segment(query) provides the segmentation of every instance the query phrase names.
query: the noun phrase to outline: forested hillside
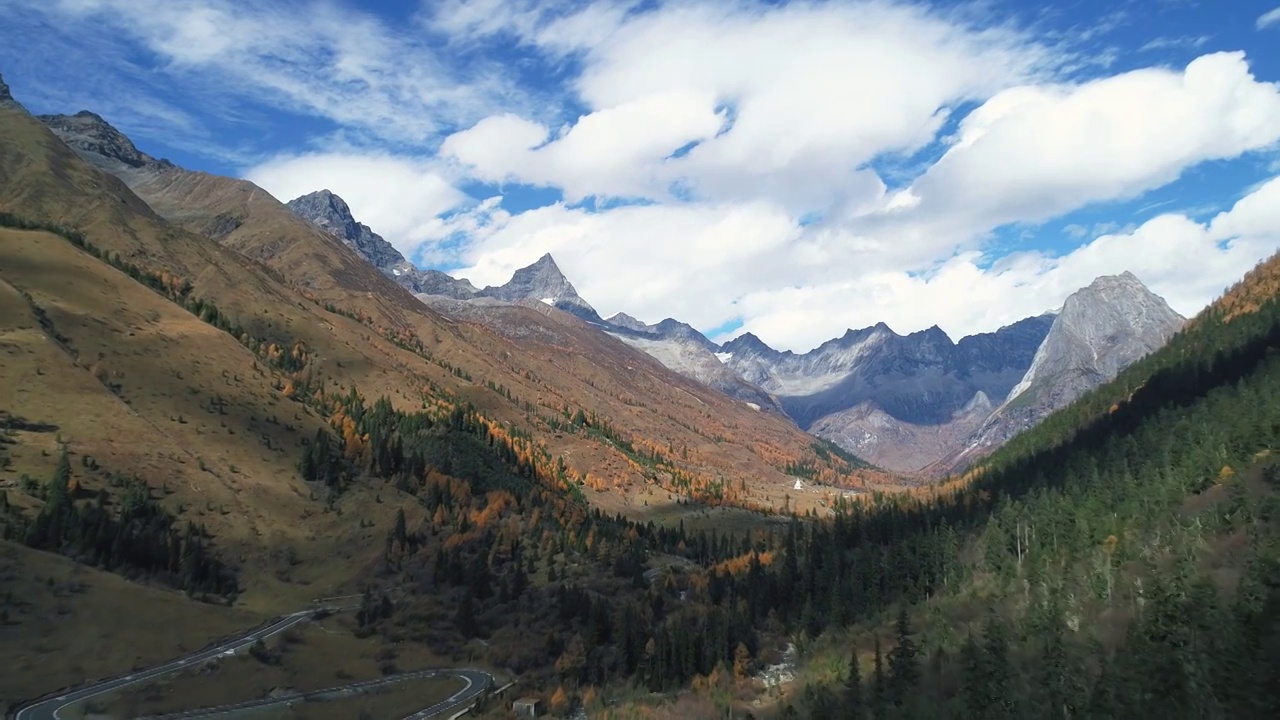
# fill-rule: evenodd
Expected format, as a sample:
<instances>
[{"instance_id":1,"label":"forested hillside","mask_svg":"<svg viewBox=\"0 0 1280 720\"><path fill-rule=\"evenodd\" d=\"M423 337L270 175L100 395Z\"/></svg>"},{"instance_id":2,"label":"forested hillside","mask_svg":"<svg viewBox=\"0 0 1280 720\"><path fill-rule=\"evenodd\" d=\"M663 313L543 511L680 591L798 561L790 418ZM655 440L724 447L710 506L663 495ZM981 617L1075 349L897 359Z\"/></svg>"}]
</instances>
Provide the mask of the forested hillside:
<instances>
[{"instance_id":1,"label":"forested hillside","mask_svg":"<svg viewBox=\"0 0 1280 720\"><path fill-rule=\"evenodd\" d=\"M976 472L929 499L885 499L874 509L853 509L830 525L809 526L793 569L772 576L777 587L821 588L810 577L839 577L838 567L867 569L866 561L846 562L880 552L887 578L911 578L909 582L872 583L882 592L862 592L853 609L873 635L890 601L907 601L884 657L874 654L868 687L813 684L790 712L816 717L920 717L1277 717L1280 704L1280 465L1274 455L1280 432L1280 305L1271 289L1280 255L1262 266L1157 353L1005 447ZM791 614L826 608L828 621L836 618L824 598L845 595L818 591L788 595ZM762 592L744 583L743 596Z\"/></svg>"}]
</instances>

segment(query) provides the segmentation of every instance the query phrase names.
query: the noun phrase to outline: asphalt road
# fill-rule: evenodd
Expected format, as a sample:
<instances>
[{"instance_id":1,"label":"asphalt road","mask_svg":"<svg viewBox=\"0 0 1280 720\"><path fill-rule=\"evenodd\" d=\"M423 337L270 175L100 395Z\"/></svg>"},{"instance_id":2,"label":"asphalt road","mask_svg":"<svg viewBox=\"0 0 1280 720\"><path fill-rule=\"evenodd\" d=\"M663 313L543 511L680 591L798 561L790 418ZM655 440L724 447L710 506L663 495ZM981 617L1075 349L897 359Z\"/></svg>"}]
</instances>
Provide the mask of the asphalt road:
<instances>
[{"instance_id":1,"label":"asphalt road","mask_svg":"<svg viewBox=\"0 0 1280 720\"><path fill-rule=\"evenodd\" d=\"M424 720L452 708L457 707L471 700L489 687L493 679L490 675L476 670L466 669L460 669L451 673L462 678L466 683L463 689L443 701L404 718L404 720Z\"/></svg>"},{"instance_id":2,"label":"asphalt road","mask_svg":"<svg viewBox=\"0 0 1280 720\"><path fill-rule=\"evenodd\" d=\"M283 616L271 623L225 641L216 645L150 668L103 680L38 700L19 709L14 716L15 720L62 720L61 712L69 706L140 683L169 674L220 656L234 654L260 640L265 640L311 618L319 609L340 610L349 608L323 608L319 607ZM405 720L422 720L442 711L463 704L483 692L493 679L484 672L467 669L459 670L443 669L436 671L420 671L455 675L466 681L466 686L448 699L412 715ZM335 692L367 685L368 681L329 689L324 692ZM280 702L292 702L300 698L284 698Z\"/></svg>"},{"instance_id":3,"label":"asphalt road","mask_svg":"<svg viewBox=\"0 0 1280 720\"><path fill-rule=\"evenodd\" d=\"M292 705L297 703L335 700L354 697L378 688L415 680L439 676L459 677L466 682L464 687L445 700L408 716L405 720L423 720L452 708L460 707L474 698L490 686L493 678L486 673L470 669L425 669L303 693L292 693L287 695L149 717L142 720L195 720L203 718L211 718L282 705Z\"/></svg>"}]
</instances>

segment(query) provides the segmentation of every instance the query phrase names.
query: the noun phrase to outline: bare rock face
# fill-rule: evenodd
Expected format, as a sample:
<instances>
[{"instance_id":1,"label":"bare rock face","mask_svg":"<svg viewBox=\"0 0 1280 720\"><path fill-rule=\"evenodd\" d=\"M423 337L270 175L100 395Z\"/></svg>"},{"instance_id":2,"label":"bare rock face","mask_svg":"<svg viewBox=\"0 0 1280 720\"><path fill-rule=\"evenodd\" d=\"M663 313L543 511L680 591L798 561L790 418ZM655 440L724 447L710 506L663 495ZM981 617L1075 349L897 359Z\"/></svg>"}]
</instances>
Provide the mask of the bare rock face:
<instances>
[{"instance_id":1,"label":"bare rock face","mask_svg":"<svg viewBox=\"0 0 1280 720\"><path fill-rule=\"evenodd\" d=\"M389 277L416 294L438 295L456 299L466 299L475 296L476 288L465 280L459 280L437 270L422 270L406 260L398 250L366 225L356 220L346 202L339 196L327 190L319 190L289 201L286 206L298 216L316 225L340 240Z\"/></svg>"},{"instance_id":2,"label":"bare rock face","mask_svg":"<svg viewBox=\"0 0 1280 720\"><path fill-rule=\"evenodd\" d=\"M650 327L645 323L625 313L619 312L607 319L606 322L614 326L621 328L638 332L650 333Z\"/></svg>"},{"instance_id":3,"label":"bare rock face","mask_svg":"<svg viewBox=\"0 0 1280 720\"><path fill-rule=\"evenodd\" d=\"M82 158L113 175L126 176L126 182L133 178L165 171L174 167L169 161L155 158L138 150L131 140L100 116L84 109L73 115L42 115L37 117Z\"/></svg>"},{"instance_id":4,"label":"bare rock face","mask_svg":"<svg viewBox=\"0 0 1280 720\"><path fill-rule=\"evenodd\" d=\"M25 112L25 108L12 96L9 86L4 81L2 76L0 76L0 109L16 110Z\"/></svg>"},{"instance_id":5,"label":"bare rock face","mask_svg":"<svg viewBox=\"0 0 1280 720\"><path fill-rule=\"evenodd\" d=\"M510 281L502 286L491 286L479 291L476 295L512 302L523 300L536 300L594 323L601 324L605 323L592 307L580 297L572 284L563 274L548 252L531 265L515 271Z\"/></svg>"},{"instance_id":6,"label":"bare rock face","mask_svg":"<svg viewBox=\"0 0 1280 720\"><path fill-rule=\"evenodd\" d=\"M803 354L775 351L749 333L723 345L727 364L743 377L777 396L788 415L809 432L834 442L874 464L892 470L914 473L954 451L983 421L992 408L992 398L1003 398L1023 375L1054 319L1050 315L1023 320L996 332L968 337L956 344L937 326L902 337L882 323L846 334Z\"/></svg>"},{"instance_id":7,"label":"bare rock face","mask_svg":"<svg viewBox=\"0 0 1280 720\"><path fill-rule=\"evenodd\" d=\"M1124 368L1166 344L1185 322L1162 298L1152 292L1132 273L1126 272L1115 276L1104 276L1069 297L1024 376L1007 397L958 452L947 458L943 464L950 471L970 464L1092 389L1112 379Z\"/></svg>"},{"instance_id":8,"label":"bare rock face","mask_svg":"<svg viewBox=\"0 0 1280 720\"><path fill-rule=\"evenodd\" d=\"M702 383L759 410L785 415L783 408L775 397L760 387L745 379L724 363L727 357L716 344L690 325L668 318L654 325L649 325L619 312L607 321L605 331L627 344L645 352L673 371Z\"/></svg>"},{"instance_id":9,"label":"bare rock face","mask_svg":"<svg viewBox=\"0 0 1280 720\"><path fill-rule=\"evenodd\" d=\"M993 405L985 393L978 391L967 405L954 413L946 423L920 424L906 422L887 413L871 401L866 401L852 408L823 417L808 429L813 434L832 441L861 458L874 458L879 466L907 472L918 471L931 465L939 458L949 454L981 425L993 409Z\"/></svg>"}]
</instances>

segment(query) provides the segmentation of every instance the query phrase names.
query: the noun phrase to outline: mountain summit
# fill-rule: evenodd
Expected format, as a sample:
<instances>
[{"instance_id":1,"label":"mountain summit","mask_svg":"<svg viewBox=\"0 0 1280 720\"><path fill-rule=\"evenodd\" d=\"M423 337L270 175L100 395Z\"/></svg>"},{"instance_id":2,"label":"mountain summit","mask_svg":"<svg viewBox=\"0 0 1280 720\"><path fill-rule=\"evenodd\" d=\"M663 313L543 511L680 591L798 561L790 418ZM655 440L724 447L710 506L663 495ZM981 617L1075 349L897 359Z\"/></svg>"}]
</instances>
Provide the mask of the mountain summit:
<instances>
[{"instance_id":1,"label":"mountain summit","mask_svg":"<svg viewBox=\"0 0 1280 720\"><path fill-rule=\"evenodd\" d=\"M572 284L561 271L551 254L547 252L529 266L516 270L509 282L501 286L490 286L476 293L482 297L488 297L509 302L524 300L537 300L595 323L604 323L594 309L580 297Z\"/></svg>"},{"instance_id":2,"label":"mountain summit","mask_svg":"<svg viewBox=\"0 0 1280 720\"><path fill-rule=\"evenodd\" d=\"M1119 275L1100 277L1068 298L1023 379L1010 393L1007 402L1013 403L1026 393L1047 399L1052 396L1075 397L1112 378L1127 365L1163 346L1185 321L1161 297L1151 292L1133 273L1125 272ZM1066 402L1050 402L1060 407Z\"/></svg>"},{"instance_id":3,"label":"mountain summit","mask_svg":"<svg viewBox=\"0 0 1280 720\"><path fill-rule=\"evenodd\" d=\"M160 171L173 167L169 161L157 159L139 150L130 139L100 116L87 110L83 110L73 115L42 115L38 118L83 158L112 174Z\"/></svg>"},{"instance_id":4,"label":"mountain summit","mask_svg":"<svg viewBox=\"0 0 1280 720\"><path fill-rule=\"evenodd\" d=\"M592 307L578 295L574 287L563 274L550 254L545 254L531 265L517 270L508 283L479 290L468 280L454 277L434 269L420 269L410 262L386 240L355 219L347 203L339 196L326 189L310 193L289 201L286 206L296 214L339 239L396 282L418 295L439 296L462 301L487 298L508 302L528 300L541 301L592 322L603 323Z\"/></svg>"},{"instance_id":5,"label":"mountain summit","mask_svg":"<svg viewBox=\"0 0 1280 720\"><path fill-rule=\"evenodd\" d=\"M380 269L398 268L403 265L409 265L405 259L391 244L375 233L366 225L355 220L346 201L326 189L314 192L289 201L286 205L296 214L310 221L343 241Z\"/></svg>"},{"instance_id":6,"label":"mountain summit","mask_svg":"<svg viewBox=\"0 0 1280 720\"><path fill-rule=\"evenodd\" d=\"M0 75L0 109L20 110L25 112L25 108L17 101L13 97L7 84Z\"/></svg>"},{"instance_id":7,"label":"mountain summit","mask_svg":"<svg viewBox=\"0 0 1280 720\"><path fill-rule=\"evenodd\" d=\"M1164 299L1152 292L1132 273L1127 271L1118 275L1098 277L1089 285L1068 297L1025 374L1000 405L974 434L964 449L947 461L948 469L956 469L984 455L1085 393L1112 379L1127 366L1160 348L1184 325L1185 319L1173 310Z\"/></svg>"},{"instance_id":8,"label":"mountain summit","mask_svg":"<svg viewBox=\"0 0 1280 720\"><path fill-rule=\"evenodd\" d=\"M355 219L347 203L337 195L325 189L295 198L285 204L293 213L317 226L353 249L363 258L399 284L414 293L446 296L457 299L466 299L475 295L476 289L468 281L456 279L435 269L422 270L407 260L396 248L366 225Z\"/></svg>"}]
</instances>

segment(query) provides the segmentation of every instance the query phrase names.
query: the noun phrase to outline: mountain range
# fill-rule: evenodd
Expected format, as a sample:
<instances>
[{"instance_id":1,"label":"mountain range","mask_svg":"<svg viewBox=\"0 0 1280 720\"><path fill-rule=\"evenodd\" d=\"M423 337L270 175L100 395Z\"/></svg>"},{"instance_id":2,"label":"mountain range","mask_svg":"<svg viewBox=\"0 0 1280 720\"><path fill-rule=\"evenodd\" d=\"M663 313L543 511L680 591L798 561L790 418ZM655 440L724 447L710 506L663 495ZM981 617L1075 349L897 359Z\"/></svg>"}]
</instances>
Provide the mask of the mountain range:
<instances>
[{"instance_id":1,"label":"mountain range","mask_svg":"<svg viewBox=\"0 0 1280 720\"><path fill-rule=\"evenodd\" d=\"M245 334L277 347L306 348L308 377L334 376L338 385L420 408L423 391L439 396L431 402L473 406L494 420L545 443L550 457L562 457L568 475L613 491L592 496L593 503L640 516L696 497L758 508L779 506L793 483L788 467L804 466L831 491L897 482L895 478L814 450L820 445L779 413L762 412L675 372L588 322L599 320L548 256L500 287L478 289L436 271L417 270L375 233L354 220L344 202L331 194L315 194L288 207L251 182L189 170L144 153L100 116L90 112L34 118L17 108L6 114L6 151L0 210L42 225L77 229L121 259L191 282L192 290L246 327ZM825 497L816 493L794 500L792 506L817 507ZM576 410L590 411L589 422L564 430ZM148 371L151 375L190 376L191 370L175 367ZM138 371L142 365L117 360L121 373ZM751 484L729 486L729 478L751 478ZM448 314L422 298L454 306ZM113 365L110 352L98 365Z\"/></svg>"},{"instance_id":2,"label":"mountain range","mask_svg":"<svg viewBox=\"0 0 1280 720\"><path fill-rule=\"evenodd\" d=\"M435 270L418 270L371 229L355 220L345 202L325 189L290 201L287 205L303 218L334 234L375 266L440 311L484 321L474 302L486 298L508 302L537 301L567 312L659 360L667 367L759 409L785 414L801 428L885 469L938 476L959 470L1163 344L1185 321L1130 273L1100 279L1070 296L1060 312L1050 312L955 342L936 326L903 337L882 323L834 338L806 353L778 352L749 332L718 346L690 325L670 318L651 325L619 312L605 321L576 291L549 254L517 272L508 284L478 290L469 282Z\"/></svg>"},{"instance_id":3,"label":"mountain range","mask_svg":"<svg viewBox=\"0 0 1280 720\"><path fill-rule=\"evenodd\" d=\"M303 244L280 245L280 230L293 216L355 252L350 255L322 252L323 264L304 281L312 292L337 287L367 291L378 283L350 263L356 257L444 317L487 325L509 339L537 336L554 345L566 330L562 323L535 325L515 319L505 307L555 308L655 359L664 366L763 413L786 416L800 428L886 470L935 476L956 472L1167 341L1184 321L1131 274L1099 279L1071 296L1059 312L1028 318L998 330L953 341L938 327L900 336L883 323L846 333L804 353L775 351L750 332L719 345L688 324L670 318L650 325L620 312L606 321L576 290L549 253L516 272L507 284L482 288L438 270L418 268L371 228L357 220L344 199L324 189L279 204L250 183L190 172L138 150L130 140L95 113L83 111L73 115L46 115L38 118L84 159L122 180L163 217L243 251L248 250L282 273L296 272L306 251ZM255 222L246 224L246 205L256 205Z\"/></svg>"},{"instance_id":4,"label":"mountain range","mask_svg":"<svg viewBox=\"0 0 1280 720\"><path fill-rule=\"evenodd\" d=\"M970 717L999 712L1176 717L1188 707L1233 717L1274 717L1277 656L1277 431L1280 427L1280 254L1264 263L1188 324L1130 273L1098 278L1053 311L955 342L936 326L902 336L884 324L847 332L805 353L777 351L749 332L721 345L674 318L651 325L621 312L603 320L547 255L490 288L411 264L329 192L284 204L251 182L193 171L147 154L95 113L31 117L0 83L0 576L7 580L0 598L0 708L32 718L67 700L106 718L218 711L196 706L293 698L301 687L332 697L331 715L402 716L459 690L458 665L475 666L556 710L698 718L747 713L828 718L873 697L876 711L915 717ZM220 650L255 626L260 640L231 655ZM440 674L397 695L381 683ZM808 682L771 684L780 661ZM799 637L820 638L809 653L792 652ZM928 488L921 480L977 464Z\"/></svg>"}]
</instances>

